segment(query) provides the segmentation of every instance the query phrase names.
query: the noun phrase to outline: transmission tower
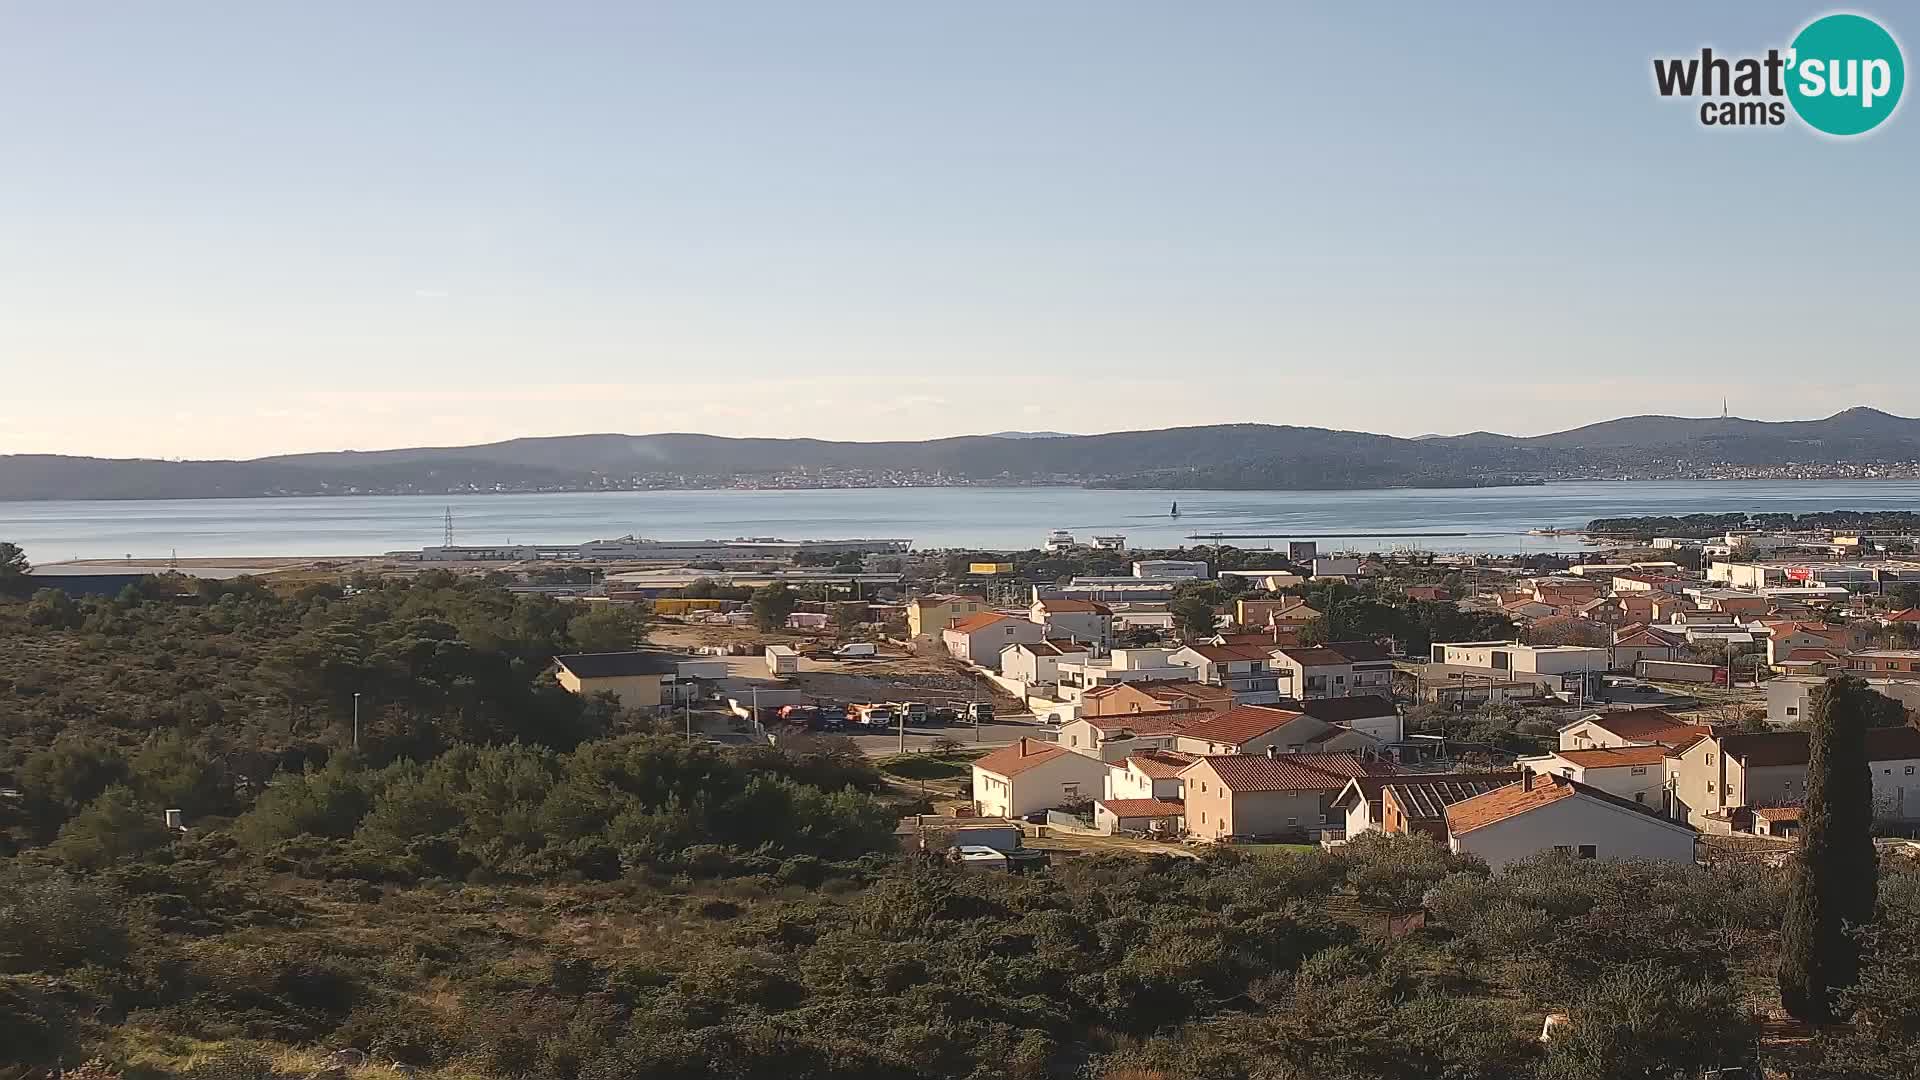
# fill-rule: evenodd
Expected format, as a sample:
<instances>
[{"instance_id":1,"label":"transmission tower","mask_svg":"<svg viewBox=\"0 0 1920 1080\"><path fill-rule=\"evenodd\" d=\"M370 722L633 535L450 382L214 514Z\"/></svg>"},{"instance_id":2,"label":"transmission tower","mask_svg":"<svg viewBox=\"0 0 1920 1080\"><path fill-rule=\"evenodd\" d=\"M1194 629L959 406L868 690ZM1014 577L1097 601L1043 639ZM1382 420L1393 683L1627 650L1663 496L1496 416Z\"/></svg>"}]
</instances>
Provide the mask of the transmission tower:
<instances>
[{"instance_id":1,"label":"transmission tower","mask_svg":"<svg viewBox=\"0 0 1920 1080\"><path fill-rule=\"evenodd\" d=\"M443 547L453 547L454 537L453 508L449 505L445 512L443 536Z\"/></svg>"}]
</instances>

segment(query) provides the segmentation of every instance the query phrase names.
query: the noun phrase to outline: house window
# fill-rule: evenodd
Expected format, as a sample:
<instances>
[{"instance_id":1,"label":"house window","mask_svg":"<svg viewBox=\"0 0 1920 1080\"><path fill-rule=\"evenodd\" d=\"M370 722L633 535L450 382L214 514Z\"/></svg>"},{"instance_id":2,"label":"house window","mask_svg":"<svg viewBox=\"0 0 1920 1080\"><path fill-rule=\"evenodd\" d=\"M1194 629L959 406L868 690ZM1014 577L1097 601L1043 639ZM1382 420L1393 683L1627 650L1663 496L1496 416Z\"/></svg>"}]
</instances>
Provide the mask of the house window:
<instances>
[{"instance_id":1,"label":"house window","mask_svg":"<svg viewBox=\"0 0 1920 1080\"><path fill-rule=\"evenodd\" d=\"M1644 805L1646 801L1646 794L1643 790L1642 792L1636 792L1634 797L1636 802Z\"/></svg>"},{"instance_id":2,"label":"house window","mask_svg":"<svg viewBox=\"0 0 1920 1080\"><path fill-rule=\"evenodd\" d=\"M1714 782L1710 780L1706 782L1706 791L1711 794L1715 789Z\"/></svg>"},{"instance_id":3,"label":"house window","mask_svg":"<svg viewBox=\"0 0 1920 1080\"><path fill-rule=\"evenodd\" d=\"M1571 845L1554 845L1552 849L1556 854L1568 855L1572 854L1573 849Z\"/></svg>"},{"instance_id":4,"label":"house window","mask_svg":"<svg viewBox=\"0 0 1920 1080\"><path fill-rule=\"evenodd\" d=\"M1785 714L1790 717L1798 715L1799 710L1797 706L1788 705L1785 709Z\"/></svg>"},{"instance_id":5,"label":"house window","mask_svg":"<svg viewBox=\"0 0 1920 1080\"><path fill-rule=\"evenodd\" d=\"M1578 854L1581 859L1593 859L1597 857L1597 849L1596 845L1579 845Z\"/></svg>"},{"instance_id":6,"label":"house window","mask_svg":"<svg viewBox=\"0 0 1920 1080\"><path fill-rule=\"evenodd\" d=\"M1915 771L1915 766L1910 765L1905 767L1904 772L1905 775L1914 775Z\"/></svg>"},{"instance_id":7,"label":"house window","mask_svg":"<svg viewBox=\"0 0 1920 1080\"><path fill-rule=\"evenodd\" d=\"M1288 827L1297 827L1298 821L1297 817L1290 816L1287 820Z\"/></svg>"},{"instance_id":8,"label":"house window","mask_svg":"<svg viewBox=\"0 0 1920 1080\"><path fill-rule=\"evenodd\" d=\"M1630 775L1638 776L1642 776L1646 774L1647 770L1647 766L1634 766L1630 768Z\"/></svg>"},{"instance_id":9,"label":"house window","mask_svg":"<svg viewBox=\"0 0 1920 1080\"><path fill-rule=\"evenodd\" d=\"M1202 824L1206 824L1208 819L1206 811L1202 811L1200 818Z\"/></svg>"},{"instance_id":10,"label":"house window","mask_svg":"<svg viewBox=\"0 0 1920 1080\"><path fill-rule=\"evenodd\" d=\"M1078 798L1079 792L1079 787L1077 783L1068 783L1062 785L1062 793L1063 797L1070 800Z\"/></svg>"}]
</instances>

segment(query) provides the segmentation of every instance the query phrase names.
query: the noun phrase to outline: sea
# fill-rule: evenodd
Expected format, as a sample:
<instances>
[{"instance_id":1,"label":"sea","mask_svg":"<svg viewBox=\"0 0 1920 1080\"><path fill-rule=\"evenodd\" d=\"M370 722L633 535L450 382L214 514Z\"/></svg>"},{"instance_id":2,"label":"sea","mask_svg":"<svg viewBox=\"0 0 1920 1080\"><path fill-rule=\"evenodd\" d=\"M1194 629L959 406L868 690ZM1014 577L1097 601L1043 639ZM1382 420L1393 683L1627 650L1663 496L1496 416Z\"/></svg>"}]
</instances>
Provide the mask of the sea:
<instances>
[{"instance_id":1,"label":"sea","mask_svg":"<svg viewBox=\"0 0 1920 1080\"><path fill-rule=\"evenodd\" d=\"M1222 541L1243 548L1281 547L1290 539L1317 541L1322 550L1524 553L1582 550L1579 537L1530 535L1532 529L1579 528L1592 518L1618 515L1920 509L1920 481L1908 480L1693 481L1583 481L1512 487L1343 491L1199 491L1105 490L1068 487L660 491L119 501L0 501L0 538L20 545L35 564L68 560L371 555L441 544L450 510L456 544L569 543L630 535L669 540L775 537L789 539L910 538L917 548L1030 549L1041 545L1052 530L1067 530L1084 543L1097 535L1122 534L1132 548L1169 548ZM1214 542L1214 533L1266 535Z\"/></svg>"}]
</instances>

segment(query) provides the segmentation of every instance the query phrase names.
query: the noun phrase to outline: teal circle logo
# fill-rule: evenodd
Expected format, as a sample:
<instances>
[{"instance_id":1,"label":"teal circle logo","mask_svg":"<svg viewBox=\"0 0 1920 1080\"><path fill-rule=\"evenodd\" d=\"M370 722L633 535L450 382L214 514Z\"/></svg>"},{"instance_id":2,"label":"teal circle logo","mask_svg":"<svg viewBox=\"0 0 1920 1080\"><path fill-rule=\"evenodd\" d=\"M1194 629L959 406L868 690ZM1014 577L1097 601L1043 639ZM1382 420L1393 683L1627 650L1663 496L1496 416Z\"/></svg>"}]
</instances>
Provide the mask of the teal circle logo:
<instances>
[{"instance_id":1,"label":"teal circle logo","mask_svg":"<svg viewBox=\"0 0 1920 1080\"><path fill-rule=\"evenodd\" d=\"M1818 19L1803 28L1792 42L1786 91L1790 104L1803 121L1817 130L1837 137L1867 133L1887 119L1898 105L1904 85L1904 63L1897 41L1874 20L1855 14L1831 14Z\"/></svg>"}]
</instances>

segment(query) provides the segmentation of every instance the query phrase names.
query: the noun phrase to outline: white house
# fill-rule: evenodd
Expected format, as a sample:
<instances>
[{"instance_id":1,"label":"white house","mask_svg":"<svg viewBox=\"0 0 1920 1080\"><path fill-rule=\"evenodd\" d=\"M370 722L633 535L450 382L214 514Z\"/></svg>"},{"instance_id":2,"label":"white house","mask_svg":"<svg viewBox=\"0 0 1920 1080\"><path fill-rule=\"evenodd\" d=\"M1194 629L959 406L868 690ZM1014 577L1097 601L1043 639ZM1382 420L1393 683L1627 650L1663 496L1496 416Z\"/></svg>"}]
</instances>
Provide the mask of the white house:
<instances>
[{"instance_id":1,"label":"white house","mask_svg":"<svg viewBox=\"0 0 1920 1080\"><path fill-rule=\"evenodd\" d=\"M1110 766L1098 759L1023 737L1017 743L1001 748L973 762L973 798L979 813L985 816L1017 817L1069 803L1097 798L1103 793Z\"/></svg>"},{"instance_id":2,"label":"white house","mask_svg":"<svg viewBox=\"0 0 1920 1080\"><path fill-rule=\"evenodd\" d=\"M1435 663L1485 669L1492 672L1511 672L1546 675L1560 675L1606 672L1609 668L1608 648L1565 645L1528 645L1513 641L1433 643L1431 659Z\"/></svg>"},{"instance_id":3,"label":"white house","mask_svg":"<svg viewBox=\"0 0 1920 1080\"><path fill-rule=\"evenodd\" d=\"M1636 804L1566 777L1525 774L1521 781L1447 806L1445 812L1449 848L1457 853L1479 855L1493 870L1546 851L1556 851L1580 858L1641 858L1691 864L1694 860L1696 830Z\"/></svg>"},{"instance_id":4,"label":"white house","mask_svg":"<svg viewBox=\"0 0 1920 1080\"><path fill-rule=\"evenodd\" d=\"M1089 658L1088 650L1058 640L1006 645L1001 650L999 669L1002 674L1023 684L1031 695L1035 690L1055 686L1060 682L1059 665L1063 663L1086 663Z\"/></svg>"},{"instance_id":5,"label":"white house","mask_svg":"<svg viewBox=\"0 0 1920 1080\"><path fill-rule=\"evenodd\" d=\"M1176 799L1181 797L1183 788L1179 773L1197 759L1191 755L1163 750L1141 750L1131 754L1109 772L1103 797L1110 800Z\"/></svg>"},{"instance_id":6,"label":"white house","mask_svg":"<svg viewBox=\"0 0 1920 1080\"><path fill-rule=\"evenodd\" d=\"M1188 674L1194 681L1232 689L1236 701L1247 704L1271 703L1280 700L1283 691L1274 672L1273 649L1269 646L1191 644L1174 651L1168 660L1191 669Z\"/></svg>"},{"instance_id":7,"label":"white house","mask_svg":"<svg viewBox=\"0 0 1920 1080\"><path fill-rule=\"evenodd\" d=\"M1666 746L1657 745L1563 750L1518 759L1517 764L1533 773L1566 777L1651 809L1660 810L1664 804Z\"/></svg>"},{"instance_id":8,"label":"white house","mask_svg":"<svg viewBox=\"0 0 1920 1080\"><path fill-rule=\"evenodd\" d=\"M1711 731L1708 726L1688 723L1658 709L1636 709L1590 714L1559 729L1559 749L1564 751L1595 748L1658 745L1673 748L1689 743Z\"/></svg>"},{"instance_id":9,"label":"white house","mask_svg":"<svg viewBox=\"0 0 1920 1080\"><path fill-rule=\"evenodd\" d=\"M1092 756L1110 762L1120 762L1130 755L1146 750L1175 750L1178 733L1184 728L1219 715L1210 708L1162 710L1112 715L1080 716L1061 726L1057 745L1076 753Z\"/></svg>"},{"instance_id":10,"label":"white house","mask_svg":"<svg viewBox=\"0 0 1920 1080\"><path fill-rule=\"evenodd\" d=\"M1135 560L1132 564L1133 577L1143 579L1204 579L1208 577L1209 565L1206 561L1166 559Z\"/></svg>"},{"instance_id":11,"label":"white house","mask_svg":"<svg viewBox=\"0 0 1920 1080\"><path fill-rule=\"evenodd\" d=\"M1004 647L1011 644L1040 642L1045 639L1044 626L996 612L981 612L958 620L941 632L942 640L950 655L963 662L997 670Z\"/></svg>"},{"instance_id":12,"label":"white house","mask_svg":"<svg viewBox=\"0 0 1920 1080\"><path fill-rule=\"evenodd\" d=\"M1362 694L1390 696L1394 662L1387 649L1373 642L1340 641L1317 647L1284 647L1273 650L1272 665L1279 676L1280 690L1287 696L1305 701Z\"/></svg>"},{"instance_id":13,"label":"white house","mask_svg":"<svg viewBox=\"0 0 1920 1080\"><path fill-rule=\"evenodd\" d=\"M1115 618L1112 610L1106 604L1088 600L1055 598L1035 600L1030 609L1030 621L1043 626L1047 640L1066 641L1093 646L1093 652L1104 652L1113 645Z\"/></svg>"},{"instance_id":14,"label":"white house","mask_svg":"<svg viewBox=\"0 0 1920 1080\"><path fill-rule=\"evenodd\" d=\"M1313 699L1301 703L1300 710L1317 720L1367 735L1380 744L1402 742L1405 736L1403 719L1391 698L1373 693L1345 697Z\"/></svg>"}]
</instances>

